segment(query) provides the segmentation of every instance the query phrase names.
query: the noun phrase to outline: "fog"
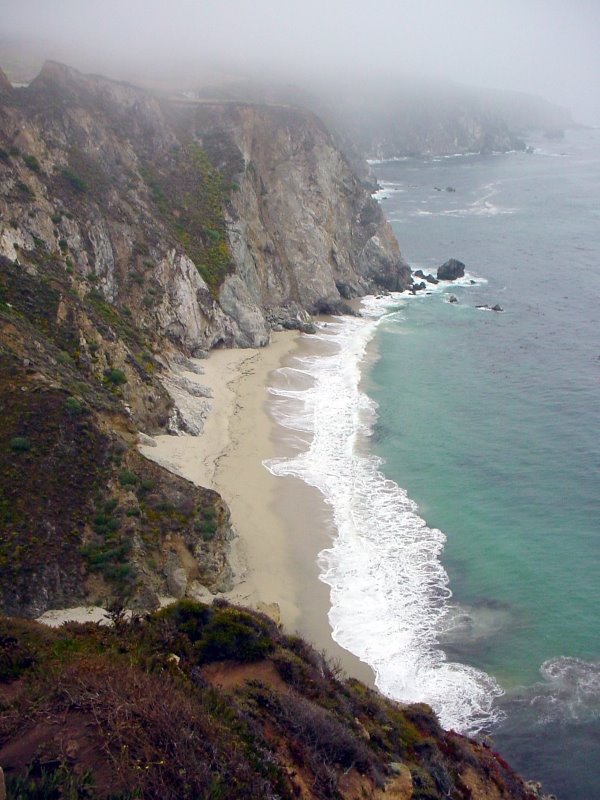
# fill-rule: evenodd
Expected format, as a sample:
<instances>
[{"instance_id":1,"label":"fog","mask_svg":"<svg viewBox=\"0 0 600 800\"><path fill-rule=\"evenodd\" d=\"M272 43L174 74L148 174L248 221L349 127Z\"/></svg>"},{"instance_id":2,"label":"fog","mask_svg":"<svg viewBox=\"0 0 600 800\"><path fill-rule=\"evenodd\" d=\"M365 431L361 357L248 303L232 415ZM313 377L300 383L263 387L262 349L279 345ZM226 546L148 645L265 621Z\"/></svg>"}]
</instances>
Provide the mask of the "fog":
<instances>
[{"instance_id":1,"label":"fog","mask_svg":"<svg viewBox=\"0 0 600 800\"><path fill-rule=\"evenodd\" d=\"M600 2L593 0L371 0L169 0L0 0L0 41L29 43L40 56L58 58L82 69L103 72L113 77L152 81L162 78L187 83L248 76L289 81L390 81L401 79L449 80L467 85L532 92L571 109L577 121L600 125Z\"/></svg>"}]
</instances>

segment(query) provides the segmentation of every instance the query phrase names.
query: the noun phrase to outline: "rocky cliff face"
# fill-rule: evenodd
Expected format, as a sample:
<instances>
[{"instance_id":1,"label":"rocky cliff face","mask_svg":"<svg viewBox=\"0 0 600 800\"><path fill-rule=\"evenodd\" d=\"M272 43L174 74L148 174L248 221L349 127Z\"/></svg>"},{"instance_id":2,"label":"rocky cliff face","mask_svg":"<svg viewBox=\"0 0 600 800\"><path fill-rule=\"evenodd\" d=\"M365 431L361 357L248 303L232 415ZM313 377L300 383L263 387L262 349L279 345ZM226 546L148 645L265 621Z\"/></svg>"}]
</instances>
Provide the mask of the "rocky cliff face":
<instances>
[{"instance_id":1,"label":"rocky cliff face","mask_svg":"<svg viewBox=\"0 0 600 800\"><path fill-rule=\"evenodd\" d=\"M117 595L146 608L156 603L157 594L182 590L194 580L214 591L229 588L231 575L226 556L231 531L228 510L216 494L198 489L143 459L136 450L137 432L198 432L209 401L201 386L177 374L189 355L201 355L214 346L258 346L267 344L272 326L309 327L311 313L342 309L342 300L378 288L402 288L411 278L378 207L362 188L321 123L311 113L250 105L184 103L157 98L137 88L48 63L29 87L16 90L0 75L0 400L4 412L0 424L0 606L8 612L38 615L48 608ZM193 420L184 409L194 403Z\"/></svg>"},{"instance_id":2,"label":"rocky cliff face","mask_svg":"<svg viewBox=\"0 0 600 800\"><path fill-rule=\"evenodd\" d=\"M339 309L341 299L381 288L405 288L410 277L390 229L371 197L364 191L321 123L312 114L285 108L236 105L182 104L157 99L138 89L49 63L26 90L4 90L0 134L5 154L1 206L0 253L13 260L16 245L28 252L38 240L53 254L69 257L75 275L93 281L107 302L129 308L144 327L191 353L220 344L243 346L266 344L273 321L295 326L306 323L306 313Z\"/></svg>"},{"instance_id":3,"label":"rocky cliff face","mask_svg":"<svg viewBox=\"0 0 600 800\"><path fill-rule=\"evenodd\" d=\"M386 96L372 107L367 103L366 113L359 115L351 107L334 114L337 127L348 132L351 141L367 158L382 159L405 156L503 152L525 148L525 143L493 108L487 108L468 95L448 96L436 93L432 96Z\"/></svg>"},{"instance_id":4,"label":"rocky cliff face","mask_svg":"<svg viewBox=\"0 0 600 800\"><path fill-rule=\"evenodd\" d=\"M520 135L529 127L548 127L547 119L557 119L555 114L548 115L550 106L537 98L528 98L528 104L519 94L488 91L446 84L406 82L391 79L384 82L372 81L315 85L310 91L286 85L253 83L247 80L199 90L200 95L259 100L264 98L272 102L297 104L311 109L323 119L333 134L338 145L352 164L355 172L368 183L370 177L364 168L364 158L390 158L407 155L445 155L458 153L504 151L525 147ZM533 110L525 115L525 106Z\"/></svg>"},{"instance_id":5,"label":"rocky cliff face","mask_svg":"<svg viewBox=\"0 0 600 800\"><path fill-rule=\"evenodd\" d=\"M284 326L302 317L303 310L312 313L339 311L343 306L342 301L377 289L402 290L408 285L410 272L403 261L392 233L379 208L358 181L322 123L310 113L282 107L271 108L237 105L223 107L204 105L196 116L196 131L202 139L204 130L220 129L242 156L243 169L233 177L240 187L231 193L227 211L229 239L236 268L234 274L227 276L219 293L220 305L237 323L249 340L256 340L258 331L250 327L263 317L263 325L283 322ZM247 310L252 307L259 312L249 319Z\"/></svg>"}]
</instances>

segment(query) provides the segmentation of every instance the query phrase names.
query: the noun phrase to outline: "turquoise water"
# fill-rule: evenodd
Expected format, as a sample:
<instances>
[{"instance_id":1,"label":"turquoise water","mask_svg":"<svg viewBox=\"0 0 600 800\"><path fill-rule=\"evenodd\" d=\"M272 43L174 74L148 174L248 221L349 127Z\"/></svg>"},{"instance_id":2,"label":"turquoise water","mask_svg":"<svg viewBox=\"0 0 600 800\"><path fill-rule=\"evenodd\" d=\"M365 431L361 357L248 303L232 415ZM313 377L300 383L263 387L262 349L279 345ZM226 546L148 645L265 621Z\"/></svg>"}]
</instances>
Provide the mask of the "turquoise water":
<instances>
[{"instance_id":1,"label":"turquoise water","mask_svg":"<svg viewBox=\"0 0 600 800\"><path fill-rule=\"evenodd\" d=\"M379 356L367 378L367 393L379 404L370 447L384 459L382 470L417 502L421 518L447 536L441 560L449 577L452 610L438 639L450 659L479 668L495 678L506 692L497 703L506 716L492 733L499 748L527 775L541 780L564 800L600 797L600 527L599 505L600 445L600 132L582 131L557 144L542 144L536 153L404 161L375 166L386 193L381 202L411 267L432 271L449 257L459 257L483 284L447 288L431 295L397 303L397 311L380 323L374 342ZM476 304L502 305L503 313L478 310ZM459 303L447 303L449 292Z\"/></svg>"}]
</instances>

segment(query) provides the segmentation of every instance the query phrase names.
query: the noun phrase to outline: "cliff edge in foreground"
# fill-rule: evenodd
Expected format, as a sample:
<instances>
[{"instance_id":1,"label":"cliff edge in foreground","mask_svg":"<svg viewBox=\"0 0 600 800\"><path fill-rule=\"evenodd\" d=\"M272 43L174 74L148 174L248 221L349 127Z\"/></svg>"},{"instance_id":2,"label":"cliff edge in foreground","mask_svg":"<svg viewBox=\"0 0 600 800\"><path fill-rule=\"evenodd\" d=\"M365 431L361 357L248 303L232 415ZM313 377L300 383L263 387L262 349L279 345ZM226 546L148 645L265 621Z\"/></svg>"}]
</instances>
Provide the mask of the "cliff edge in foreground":
<instances>
[{"instance_id":1,"label":"cliff edge in foreground","mask_svg":"<svg viewBox=\"0 0 600 800\"><path fill-rule=\"evenodd\" d=\"M189 798L259 799L388 800L534 800L541 797L536 787L526 785L495 752L470 739L441 729L429 707L422 705L403 706L387 700L355 680L343 680L333 667L299 638L283 635L268 618L222 603L210 607L185 601L131 624L117 617L115 628L70 624L53 631L36 624L0 619L0 757L11 797L128 798L185 800Z\"/></svg>"}]
</instances>

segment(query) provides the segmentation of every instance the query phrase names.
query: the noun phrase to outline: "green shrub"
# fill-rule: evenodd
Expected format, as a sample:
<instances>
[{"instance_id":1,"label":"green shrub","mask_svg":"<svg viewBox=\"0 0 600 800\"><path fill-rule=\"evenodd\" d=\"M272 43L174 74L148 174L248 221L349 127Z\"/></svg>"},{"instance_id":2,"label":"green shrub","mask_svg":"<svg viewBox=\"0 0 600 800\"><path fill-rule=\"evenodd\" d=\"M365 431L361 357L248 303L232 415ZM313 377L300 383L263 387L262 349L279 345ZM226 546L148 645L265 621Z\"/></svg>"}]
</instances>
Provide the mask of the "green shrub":
<instances>
[{"instance_id":1,"label":"green shrub","mask_svg":"<svg viewBox=\"0 0 600 800\"><path fill-rule=\"evenodd\" d=\"M132 472L128 470L122 470L119 475L119 481L122 486L132 486L137 484L139 480L137 476Z\"/></svg>"},{"instance_id":2,"label":"green shrub","mask_svg":"<svg viewBox=\"0 0 600 800\"><path fill-rule=\"evenodd\" d=\"M97 514L94 520L94 526L95 532L106 537L120 529L120 522L117 518L102 514Z\"/></svg>"},{"instance_id":3,"label":"green shrub","mask_svg":"<svg viewBox=\"0 0 600 800\"><path fill-rule=\"evenodd\" d=\"M62 238L58 240L58 243L59 247L63 253L67 252L68 250L68 243L66 239Z\"/></svg>"},{"instance_id":4,"label":"green shrub","mask_svg":"<svg viewBox=\"0 0 600 800\"><path fill-rule=\"evenodd\" d=\"M25 452L30 450L32 445L29 439L25 437L14 437L9 444L10 449L14 452Z\"/></svg>"},{"instance_id":5,"label":"green shrub","mask_svg":"<svg viewBox=\"0 0 600 800\"><path fill-rule=\"evenodd\" d=\"M162 513L167 513L174 512L175 508L174 504L168 501L158 501L154 506L155 511Z\"/></svg>"},{"instance_id":6,"label":"green shrub","mask_svg":"<svg viewBox=\"0 0 600 800\"><path fill-rule=\"evenodd\" d=\"M106 371L105 375L108 382L115 386L121 386L127 382L127 378L125 374L122 370L115 368Z\"/></svg>"},{"instance_id":7,"label":"green shrub","mask_svg":"<svg viewBox=\"0 0 600 800\"><path fill-rule=\"evenodd\" d=\"M75 415L79 414L83 411L83 407L81 403L77 398L73 397L69 397L65 402L65 410L70 414Z\"/></svg>"},{"instance_id":8,"label":"green shrub","mask_svg":"<svg viewBox=\"0 0 600 800\"><path fill-rule=\"evenodd\" d=\"M15 636L9 635L0 635L0 681L9 681L19 677L36 661L34 655L24 643L19 641Z\"/></svg>"},{"instance_id":9,"label":"green shrub","mask_svg":"<svg viewBox=\"0 0 600 800\"><path fill-rule=\"evenodd\" d=\"M210 621L203 628L201 637L196 643L194 648L198 659L201 663L232 659L243 662L261 660L275 648L266 623L242 610L230 607L216 607L213 611Z\"/></svg>"},{"instance_id":10,"label":"green shrub","mask_svg":"<svg viewBox=\"0 0 600 800\"><path fill-rule=\"evenodd\" d=\"M216 519L215 509L210 507L203 510L202 518L196 520L194 524L194 528L202 537L205 541L209 541L213 539L218 527Z\"/></svg>"},{"instance_id":11,"label":"green shrub","mask_svg":"<svg viewBox=\"0 0 600 800\"><path fill-rule=\"evenodd\" d=\"M9 153L5 150L2 148L0 148L0 160L5 161L5 162L9 160Z\"/></svg>"},{"instance_id":12,"label":"green shrub","mask_svg":"<svg viewBox=\"0 0 600 800\"><path fill-rule=\"evenodd\" d=\"M34 197L34 193L32 191L23 181L17 180L15 184L16 188L23 193L29 197Z\"/></svg>"},{"instance_id":13,"label":"green shrub","mask_svg":"<svg viewBox=\"0 0 600 800\"><path fill-rule=\"evenodd\" d=\"M88 186L85 180L80 177L71 170L66 168L61 171L63 176L74 190L79 193L86 193L88 190Z\"/></svg>"},{"instance_id":14,"label":"green shrub","mask_svg":"<svg viewBox=\"0 0 600 800\"><path fill-rule=\"evenodd\" d=\"M23 160L29 169L37 173L41 173L41 168L40 164L38 160L35 156L31 155L23 155Z\"/></svg>"},{"instance_id":15,"label":"green shrub","mask_svg":"<svg viewBox=\"0 0 600 800\"><path fill-rule=\"evenodd\" d=\"M68 352L64 351L59 351L56 357L57 362L63 365L69 365L73 363L73 360Z\"/></svg>"},{"instance_id":16,"label":"green shrub","mask_svg":"<svg viewBox=\"0 0 600 800\"><path fill-rule=\"evenodd\" d=\"M28 767L24 774L13 776L7 776L6 786L7 790L7 796L19 800L52 800L60 798L67 800L77 800L92 797L94 784L91 772L87 771L80 775L76 774L65 764L60 764L59 768L34 765Z\"/></svg>"}]
</instances>

